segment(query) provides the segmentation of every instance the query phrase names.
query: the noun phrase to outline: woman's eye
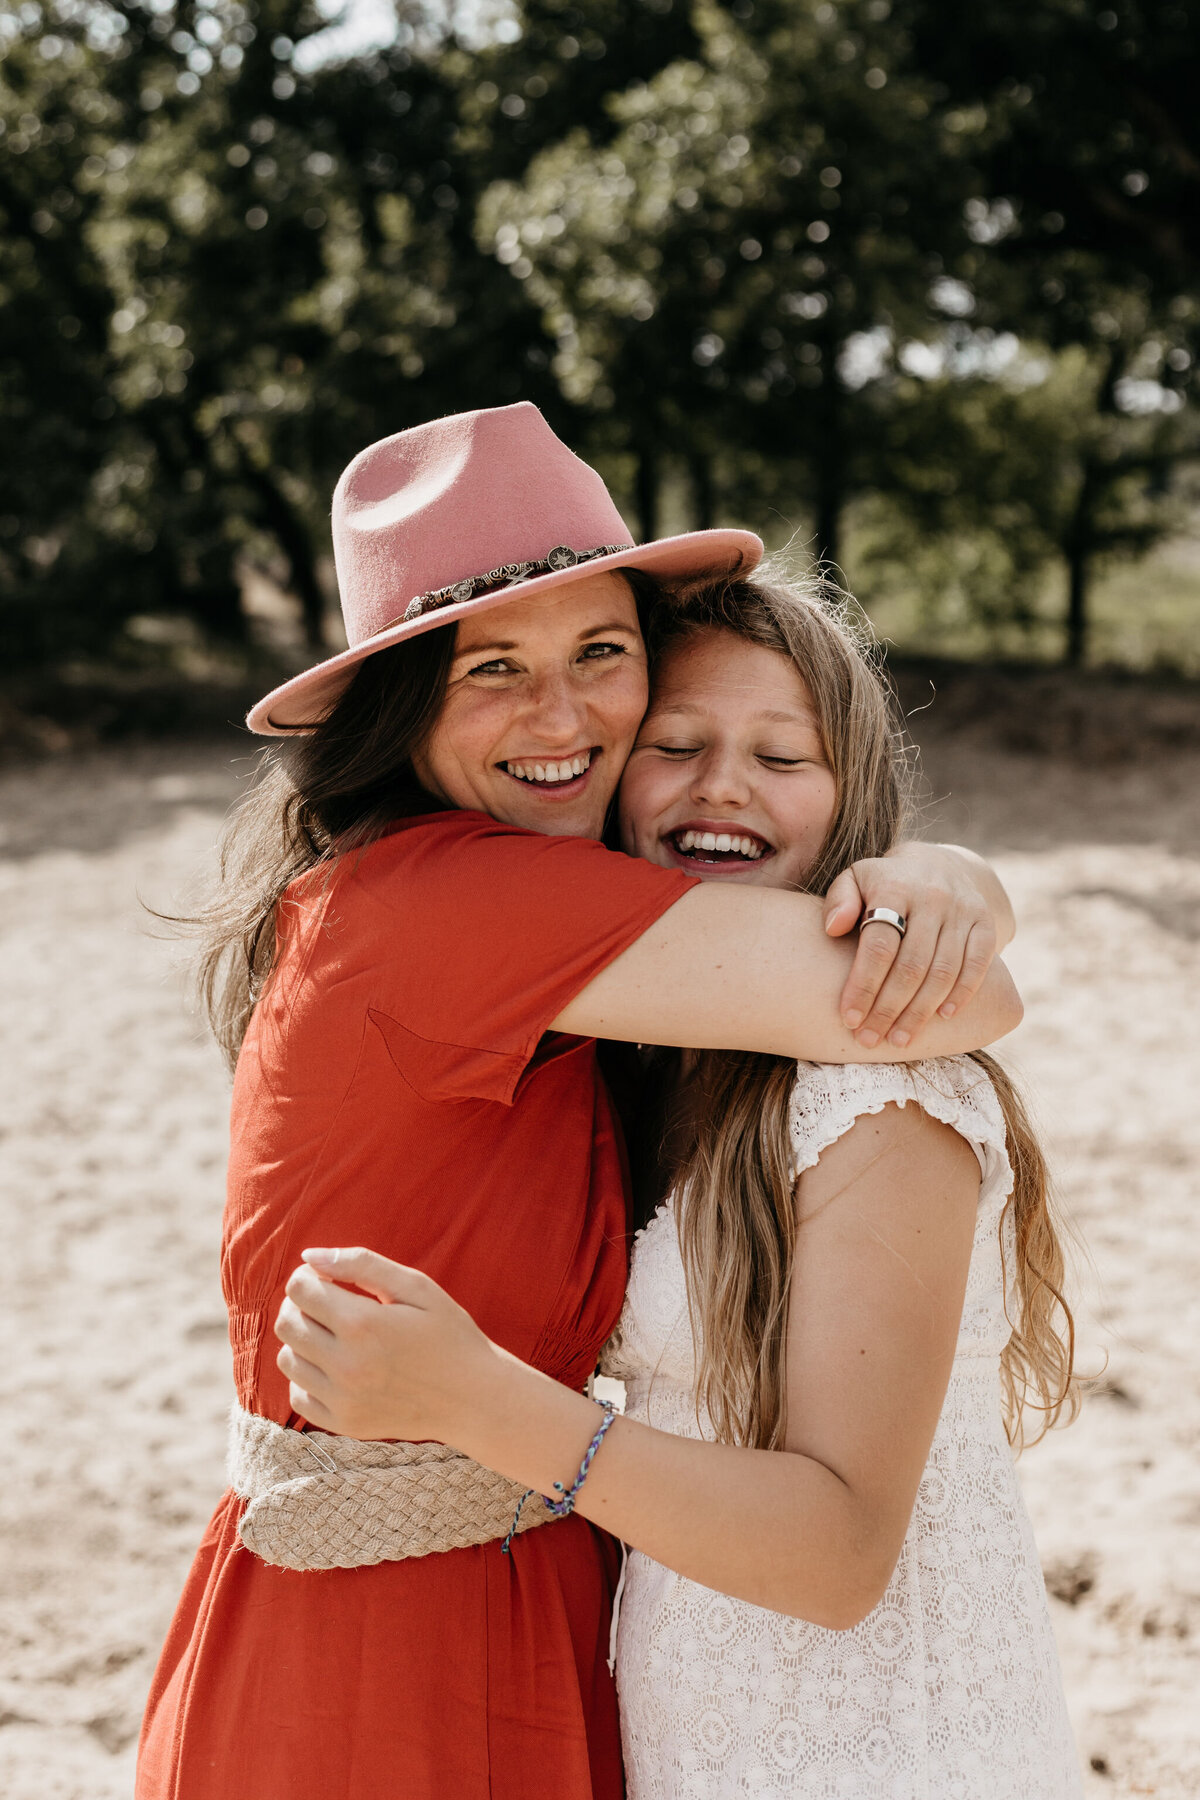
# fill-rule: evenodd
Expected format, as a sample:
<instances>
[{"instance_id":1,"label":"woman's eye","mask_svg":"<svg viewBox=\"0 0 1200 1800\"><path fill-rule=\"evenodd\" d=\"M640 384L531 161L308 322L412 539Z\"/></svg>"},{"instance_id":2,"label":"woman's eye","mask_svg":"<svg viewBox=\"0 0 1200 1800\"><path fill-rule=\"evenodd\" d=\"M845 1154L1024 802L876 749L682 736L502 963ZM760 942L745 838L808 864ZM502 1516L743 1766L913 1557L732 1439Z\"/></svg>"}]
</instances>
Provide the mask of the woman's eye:
<instances>
[{"instance_id":1,"label":"woman's eye","mask_svg":"<svg viewBox=\"0 0 1200 1800\"><path fill-rule=\"evenodd\" d=\"M494 659L488 662L473 667L469 672L472 676L485 676L506 674L512 672L512 666L505 659Z\"/></svg>"},{"instance_id":2,"label":"woman's eye","mask_svg":"<svg viewBox=\"0 0 1200 1800\"><path fill-rule=\"evenodd\" d=\"M612 642L592 643L584 648L581 659L591 661L611 658L615 656L621 656L626 654L626 649L624 645Z\"/></svg>"}]
</instances>

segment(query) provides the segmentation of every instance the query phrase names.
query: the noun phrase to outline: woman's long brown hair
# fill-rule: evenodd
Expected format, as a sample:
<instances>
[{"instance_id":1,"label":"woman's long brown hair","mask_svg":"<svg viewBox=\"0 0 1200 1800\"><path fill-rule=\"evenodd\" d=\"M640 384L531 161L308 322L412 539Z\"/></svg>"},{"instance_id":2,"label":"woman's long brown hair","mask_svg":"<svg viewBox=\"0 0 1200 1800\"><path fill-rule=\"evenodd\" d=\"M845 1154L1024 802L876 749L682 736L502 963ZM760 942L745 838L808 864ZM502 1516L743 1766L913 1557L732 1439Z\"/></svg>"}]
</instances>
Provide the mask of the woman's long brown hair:
<instances>
[{"instance_id":1,"label":"woman's long brown hair","mask_svg":"<svg viewBox=\"0 0 1200 1800\"><path fill-rule=\"evenodd\" d=\"M786 1425L785 1360L789 1294L798 1233L789 1145L788 1107L795 1076L795 1062L766 1054L713 1051L700 1053L689 1089L678 1154L664 1169L685 1199L677 1221L699 1370L698 1397L721 1441L766 1448L782 1446ZM898 839L910 812L911 767L891 693L862 631L853 625L845 598L821 583L809 593L779 581L732 580L683 593L656 612L650 647L658 658L700 632L723 631L789 658L807 686L836 788L835 811L824 844L804 883L808 892L823 893L836 875L859 859L883 855ZM1074 1322L1063 1295L1064 1260L1051 1209L1046 1163L1013 1081L993 1058L980 1052L974 1059L995 1088L1004 1116L1015 1185L1000 1228L1016 1245L1016 1288L1007 1298L1014 1333L1001 1359L1006 1425L1011 1442L1032 1441L1077 1405L1073 1381ZM1039 1428L1028 1434L1022 1423L1029 1408L1040 1414Z\"/></svg>"},{"instance_id":2,"label":"woman's long brown hair","mask_svg":"<svg viewBox=\"0 0 1200 1800\"><path fill-rule=\"evenodd\" d=\"M276 959L276 906L292 881L347 850L363 847L384 834L397 818L427 810L434 804L417 783L411 759L427 736L443 701L453 649L454 631L441 628L367 657L327 718L308 734L264 755L253 785L222 833L217 874L208 897L195 917L176 921L201 940L196 981L209 1022L231 1068L235 1064L251 1015Z\"/></svg>"}]
</instances>

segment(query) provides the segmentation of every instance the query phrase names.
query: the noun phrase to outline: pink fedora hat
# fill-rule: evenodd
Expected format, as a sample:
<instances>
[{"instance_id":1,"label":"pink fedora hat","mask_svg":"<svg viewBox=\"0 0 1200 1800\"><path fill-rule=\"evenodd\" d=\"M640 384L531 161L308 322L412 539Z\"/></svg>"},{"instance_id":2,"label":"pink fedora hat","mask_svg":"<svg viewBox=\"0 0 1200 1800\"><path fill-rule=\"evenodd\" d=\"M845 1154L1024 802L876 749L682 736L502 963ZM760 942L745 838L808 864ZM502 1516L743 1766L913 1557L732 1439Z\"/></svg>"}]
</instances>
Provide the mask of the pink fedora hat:
<instances>
[{"instance_id":1,"label":"pink fedora hat","mask_svg":"<svg viewBox=\"0 0 1200 1800\"><path fill-rule=\"evenodd\" d=\"M700 531L635 546L600 476L565 446L530 402L442 418L383 439L358 454L339 479L332 505L332 535L348 648L276 688L249 712L246 723L264 736L310 732L329 711L365 657L409 638L495 606L608 569L634 566L669 578L749 570L759 561L764 546L753 533L732 529Z\"/></svg>"}]
</instances>

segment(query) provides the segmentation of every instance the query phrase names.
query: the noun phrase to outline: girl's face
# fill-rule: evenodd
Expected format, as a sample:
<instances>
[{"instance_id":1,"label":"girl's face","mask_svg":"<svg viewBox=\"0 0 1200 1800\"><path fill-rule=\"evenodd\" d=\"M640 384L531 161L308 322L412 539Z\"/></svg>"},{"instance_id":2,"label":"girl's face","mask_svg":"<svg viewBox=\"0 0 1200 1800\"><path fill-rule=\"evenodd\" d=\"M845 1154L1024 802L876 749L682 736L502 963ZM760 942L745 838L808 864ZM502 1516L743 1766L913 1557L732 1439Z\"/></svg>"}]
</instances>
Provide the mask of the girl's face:
<instances>
[{"instance_id":1,"label":"girl's face","mask_svg":"<svg viewBox=\"0 0 1200 1800\"><path fill-rule=\"evenodd\" d=\"M662 866L683 868L704 878L778 887L800 887L825 841L836 807L836 781L825 757L809 691L790 658L714 628L691 635L664 654L657 667L653 693L620 787L621 832L624 850Z\"/></svg>"},{"instance_id":2,"label":"girl's face","mask_svg":"<svg viewBox=\"0 0 1200 1800\"><path fill-rule=\"evenodd\" d=\"M454 808L482 810L501 822L545 833L598 838L648 697L646 656L632 592L623 578L608 571L526 600L516 599L459 623L445 700L431 735L412 763L425 790Z\"/></svg>"}]
</instances>

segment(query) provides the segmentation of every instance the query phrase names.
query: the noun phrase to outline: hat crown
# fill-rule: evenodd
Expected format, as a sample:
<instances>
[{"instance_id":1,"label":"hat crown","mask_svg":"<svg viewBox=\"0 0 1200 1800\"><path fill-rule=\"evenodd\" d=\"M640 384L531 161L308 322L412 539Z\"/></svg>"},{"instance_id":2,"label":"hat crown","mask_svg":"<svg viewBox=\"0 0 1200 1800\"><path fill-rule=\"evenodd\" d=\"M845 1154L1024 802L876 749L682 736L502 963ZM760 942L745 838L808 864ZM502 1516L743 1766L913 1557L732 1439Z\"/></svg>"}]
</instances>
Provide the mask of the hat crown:
<instances>
[{"instance_id":1,"label":"hat crown","mask_svg":"<svg viewBox=\"0 0 1200 1800\"><path fill-rule=\"evenodd\" d=\"M388 437L364 449L346 468L335 490L332 512L334 554L348 643L354 647L397 620L413 598L507 564L540 561L561 544L583 553L604 544L632 545L633 541L601 478L555 435L536 406L524 403L445 417Z\"/></svg>"}]
</instances>

